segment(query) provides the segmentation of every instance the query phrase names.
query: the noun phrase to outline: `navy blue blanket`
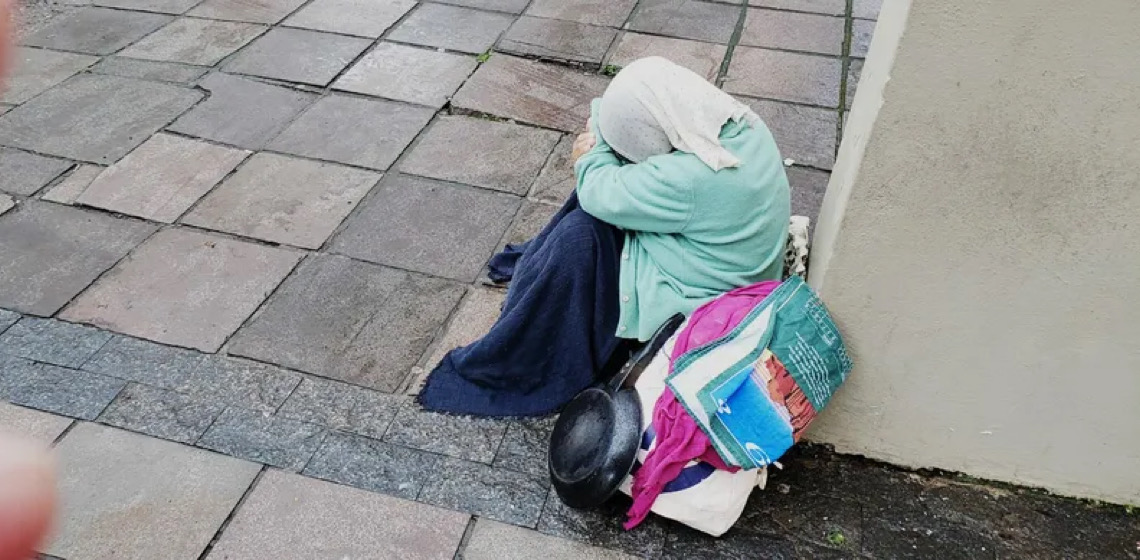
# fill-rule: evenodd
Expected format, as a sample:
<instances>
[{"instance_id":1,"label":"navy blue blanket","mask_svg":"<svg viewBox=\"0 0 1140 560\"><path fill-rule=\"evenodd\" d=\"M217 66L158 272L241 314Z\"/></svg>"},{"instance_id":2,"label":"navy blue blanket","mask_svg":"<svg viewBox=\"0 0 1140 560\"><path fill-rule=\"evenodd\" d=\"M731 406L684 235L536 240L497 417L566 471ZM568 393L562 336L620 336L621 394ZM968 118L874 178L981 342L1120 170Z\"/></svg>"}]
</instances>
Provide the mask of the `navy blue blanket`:
<instances>
[{"instance_id":1,"label":"navy blue blanket","mask_svg":"<svg viewBox=\"0 0 1140 560\"><path fill-rule=\"evenodd\" d=\"M593 382L620 344L615 335L619 317L618 282L623 235L622 231L591 216L580 209L574 195L536 238L520 246L511 246L490 261L490 278L511 283L500 318L485 337L469 346L450 351L431 374L418 399L427 410L481 416L538 416L553 413Z\"/></svg>"}]
</instances>

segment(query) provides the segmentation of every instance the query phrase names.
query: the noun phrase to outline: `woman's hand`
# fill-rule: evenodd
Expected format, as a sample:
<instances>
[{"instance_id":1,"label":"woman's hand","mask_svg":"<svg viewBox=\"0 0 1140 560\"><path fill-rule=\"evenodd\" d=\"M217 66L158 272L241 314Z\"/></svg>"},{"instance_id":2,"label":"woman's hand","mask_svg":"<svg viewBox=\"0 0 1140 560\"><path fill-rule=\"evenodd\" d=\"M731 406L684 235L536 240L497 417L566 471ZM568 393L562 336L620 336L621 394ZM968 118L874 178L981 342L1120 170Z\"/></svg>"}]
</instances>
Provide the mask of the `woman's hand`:
<instances>
[{"instance_id":1,"label":"woman's hand","mask_svg":"<svg viewBox=\"0 0 1140 560\"><path fill-rule=\"evenodd\" d=\"M573 162L576 163L580 157L584 155L595 147L596 143L596 138L592 132L586 132L579 135L573 144L572 155L571 157Z\"/></svg>"}]
</instances>

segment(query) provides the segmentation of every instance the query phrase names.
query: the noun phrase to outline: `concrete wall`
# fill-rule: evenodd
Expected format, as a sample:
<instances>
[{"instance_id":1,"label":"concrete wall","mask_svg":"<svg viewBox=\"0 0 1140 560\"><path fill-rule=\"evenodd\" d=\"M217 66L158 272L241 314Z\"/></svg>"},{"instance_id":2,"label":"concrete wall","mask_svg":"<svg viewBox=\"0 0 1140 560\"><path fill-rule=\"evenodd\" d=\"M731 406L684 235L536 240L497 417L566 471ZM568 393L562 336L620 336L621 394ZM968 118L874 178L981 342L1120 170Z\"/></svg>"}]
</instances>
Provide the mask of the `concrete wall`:
<instances>
[{"instance_id":1,"label":"concrete wall","mask_svg":"<svg viewBox=\"0 0 1140 560\"><path fill-rule=\"evenodd\" d=\"M945 468L990 478L1046 487L1063 494L1140 504L1140 1L974 0L969 2L886 0L815 235L811 280L840 322L858 367L809 435L837 448L911 466Z\"/></svg>"}]
</instances>

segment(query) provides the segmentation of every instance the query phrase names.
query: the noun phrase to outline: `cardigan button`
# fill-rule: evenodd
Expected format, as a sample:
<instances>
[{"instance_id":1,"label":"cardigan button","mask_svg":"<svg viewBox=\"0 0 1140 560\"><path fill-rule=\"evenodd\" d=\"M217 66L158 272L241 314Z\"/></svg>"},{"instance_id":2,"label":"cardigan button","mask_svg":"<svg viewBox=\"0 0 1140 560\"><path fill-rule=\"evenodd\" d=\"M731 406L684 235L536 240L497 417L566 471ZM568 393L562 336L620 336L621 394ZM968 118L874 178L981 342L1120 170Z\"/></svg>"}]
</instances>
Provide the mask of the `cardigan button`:
<instances>
[{"instance_id":1,"label":"cardigan button","mask_svg":"<svg viewBox=\"0 0 1140 560\"><path fill-rule=\"evenodd\" d=\"M628 302L630 301L630 297L628 296L623 296L622 299L623 302Z\"/></svg>"}]
</instances>

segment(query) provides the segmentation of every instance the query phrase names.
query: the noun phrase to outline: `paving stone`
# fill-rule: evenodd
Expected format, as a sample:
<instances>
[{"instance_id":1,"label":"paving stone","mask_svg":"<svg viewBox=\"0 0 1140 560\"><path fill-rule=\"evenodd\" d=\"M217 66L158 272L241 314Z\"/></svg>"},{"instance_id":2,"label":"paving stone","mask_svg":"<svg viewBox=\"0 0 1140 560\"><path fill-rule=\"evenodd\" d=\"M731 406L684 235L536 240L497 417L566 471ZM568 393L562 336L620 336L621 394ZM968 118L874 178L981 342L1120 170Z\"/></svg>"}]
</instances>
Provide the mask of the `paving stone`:
<instances>
[{"instance_id":1,"label":"paving stone","mask_svg":"<svg viewBox=\"0 0 1140 560\"><path fill-rule=\"evenodd\" d=\"M20 320L21 316L19 313L2 309L0 309L0 334Z\"/></svg>"},{"instance_id":2,"label":"paving stone","mask_svg":"<svg viewBox=\"0 0 1140 560\"><path fill-rule=\"evenodd\" d=\"M557 19L599 26L621 27L628 17L636 4L636 0L534 0L526 10L526 15L541 18Z\"/></svg>"},{"instance_id":3,"label":"paving stone","mask_svg":"<svg viewBox=\"0 0 1140 560\"><path fill-rule=\"evenodd\" d=\"M493 466L509 469L541 477L549 476L548 459L549 443L556 417L540 419L531 419L514 421L509 424L503 441L495 456Z\"/></svg>"},{"instance_id":4,"label":"paving stone","mask_svg":"<svg viewBox=\"0 0 1140 560\"><path fill-rule=\"evenodd\" d=\"M301 381L301 374L262 363L219 355L208 355L198 363L175 389L186 394L194 395L198 399L230 405L270 414L281 406Z\"/></svg>"},{"instance_id":5,"label":"paving stone","mask_svg":"<svg viewBox=\"0 0 1140 560\"><path fill-rule=\"evenodd\" d=\"M263 35L231 59L224 67L225 71L293 82L299 82L323 87L327 85L362 52L369 46L370 40L305 30L285 28L276 28Z\"/></svg>"},{"instance_id":6,"label":"paving stone","mask_svg":"<svg viewBox=\"0 0 1140 560\"><path fill-rule=\"evenodd\" d=\"M845 20L840 17L762 9L748 9L746 21L740 41L742 45L756 46L834 55L842 54L845 30Z\"/></svg>"},{"instance_id":7,"label":"paving stone","mask_svg":"<svg viewBox=\"0 0 1140 560\"><path fill-rule=\"evenodd\" d=\"M89 360L83 366L84 370L165 389L176 390L187 386L195 369L198 368L205 355L195 351L158 344L149 341L123 336L116 336L108 342Z\"/></svg>"},{"instance_id":8,"label":"paving stone","mask_svg":"<svg viewBox=\"0 0 1140 560\"><path fill-rule=\"evenodd\" d=\"M643 0L630 23L631 30L679 38L726 44L730 41L740 15L740 9L731 5L711 3L694 0Z\"/></svg>"},{"instance_id":9,"label":"paving stone","mask_svg":"<svg viewBox=\"0 0 1140 560\"><path fill-rule=\"evenodd\" d=\"M738 47L734 53L724 88L730 93L812 104L827 107L837 107L841 73L841 60L805 54L770 50L750 47Z\"/></svg>"},{"instance_id":10,"label":"paving stone","mask_svg":"<svg viewBox=\"0 0 1140 560\"><path fill-rule=\"evenodd\" d=\"M852 21L852 30L850 50L850 57L861 58L866 57L871 43L876 23L875 21L859 20Z\"/></svg>"},{"instance_id":11,"label":"paving stone","mask_svg":"<svg viewBox=\"0 0 1140 560\"><path fill-rule=\"evenodd\" d=\"M63 12L21 40L24 45L82 53L100 55L111 54L155 31L170 21L171 16L93 7L80 7Z\"/></svg>"},{"instance_id":12,"label":"paving stone","mask_svg":"<svg viewBox=\"0 0 1140 560\"><path fill-rule=\"evenodd\" d=\"M313 94L271 85L240 77L215 72L202 80L198 86L210 92L210 97L177 120L168 130L251 149L259 149L282 130L317 97Z\"/></svg>"},{"instance_id":13,"label":"paving stone","mask_svg":"<svg viewBox=\"0 0 1140 560\"><path fill-rule=\"evenodd\" d=\"M57 177L65 172L72 166L71 162L47 157L12 149L0 147L0 191L27 196L32 195Z\"/></svg>"},{"instance_id":14,"label":"paving stone","mask_svg":"<svg viewBox=\"0 0 1140 560\"><path fill-rule=\"evenodd\" d=\"M284 25L309 29L375 38L381 35L416 5L414 0L314 0L284 22Z\"/></svg>"},{"instance_id":15,"label":"paving stone","mask_svg":"<svg viewBox=\"0 0 1140 560\"><path fill-rule=\"evenodd\" d=\"M388 35L388 39L400 42L442 48L449 50L478 54L488 50L511 24L514 18L509 15L482 11L459 7L435 4L422 4Z\"/></svg>"},{"instance_id":16,"label":"paving stone","mask_svg":"<svg viewBox=\"0 0 1140 560\"><path fill-rule=\"evenodd\" d=\"M381 100L365 99L340 95L331 95L322 98L300 117L270 144L270 149L292 154L382 170L387 169L428 122L434 112L430 109Z\"/></svg>"},{"instance_id":17,"label":"paving stone","mask_svg":"<svg viewBox=\"0 0 1140 560\"><path fill-rule=\"evenodd\" d=\"M438 3L460 6L469 7L515 14L521 14L527 6L530 0L442 0Z\"/></svg>"},{"instance_id":18,"label":"paving stone","mask_svg":"<svg viewBox=\"0 0 1140 560\"><path fill-rule=\"evenodd\" d=\"M791 190L792 208L793 215L799 215L809 217L813 226L817 223L819 211L830 179L830 173L813 169L795 166L786 169Z\"/></svg>"},{"instance_id":19,"label":"paving stone","mask_svg":"<svg viewBox=\"0 0 1140 560\"><path fill-rule=\"evenodd\" d=\"M400 396L387 394L357 386L316 378L306 378L288 398L278 413L282 417L295 419L378 439L382 437L398 410L406 400Z\"/></svg>"},{"instance_id":20,"label":"paving stone","mask_svg":"<svg viewBox=\"0 0 1140 560\"><path fill-rule=\"evenodd\" d=\"M482 119L458 116L441 116L425 134L422 139L401 164L401 171L413 174L463 183L520 195L525 195L560 137L559 133L524 126ZM478 150L456 150L455 146L465 144L479 146Z\"/></svg>"},{"instance_id":21,"label":"paving stone","mask_svg":"<svg viewBox=\"0 0 1140 560\"><path fill-rule=\"evenodd\" d=\"M95 418L117 395L126 383L121 380L92 373L32 362L21 358L0 354L0 398L14 404L67 416L89 420Z\"/></svg>"},{"instance_id":22,"label":"paving stone","mask_svg":"<svg viewBox=\"0 0 1140 560\"><path fill-rule=\"evenodd\" d=\"M853 0L853 5L852 14L854 18L877 20L882 6L883 0Z\"/></svg>"},{"instance_id":23,"label":"paving stone","mask_svg":"<svg viewBox=\"0 0 1140 560\"><path fill-rule=\"evenodd\" d=\"M520 244L530 240L540 233L558 211L560 207L549 204L524 200L523 205L504 238L504 244Z\"/></svg>"},{"instance_id":24,"label":"paving stone","mask_svg":"<svg viewBox=\"0 0 1140 560\"><path fill-rule=\"evenodd\" d=\"M37 201L25 201L18 210L0 216L0 262L6 263L0 269L0 306L30 314L49 316L53 314L154 231L155 227L149 224Z\"/></svg>"},{"instance_id":25,"label":"paving stone","mask_svg":"<svg viewBox=\"0 0 1140 560\"><path fill-rule=\"evenodd\" d=\"M332 246L334 251L364 260L471 283L478 275L491 255L519 205L519 199L508 195L403 175L387 177L376 191L348 221L345 229L334 238Z\"/></svg>"},{"instance_id":26,"label":"paving stone","mask_svg":"<svg viewBox=\"0 0 1140 560\"><path fill-rule=\"evenodd\" d=\"M716 79L728 47L724 45L628 32L623 35L609 63L618 67L623 67L638 59L651 56L659 56L667 58L677 64L693 71L711 81Z\"/></svg>"},{"instance_id":27,"label":"paving stone","mask_svg":"<svg viewBox=\"0 0 1140 560\"><path fill-rule=\"evenodd\" d=\"M253 24L207 20L183 17L174 21L121 52L123 56L139 59L174 62L196 65L212 66L248 43L264 31L265 27Z\"/></svg>"},{"instance_id":28,"label":"paving stone","mask_svg":"<svg viewBox=\"0 0 1140 560\"><path fill-rule=\"evenodd\" d=\"M590 101L603 93L608 83L608 78L594 74L586 74L567 68L504 55L495 55L482 65L453 98L452 105L461 110L475 111L568 132L581 131L588 117Z\"/></svg>"},{"instance_id":29,"label":"paving stone","mask_svg":"<svg viewBox=\"0 0 1140 560\"><path fill-rule=\"evenodd\" d=\"M153 558L157 550L163 558L174 560L198 558L260 470L259 465L178 444L93 424L81 424L71 431L57 447L59 461L58 484L62 506L54 539L44 552L64 558L112 558L126 560Z\"/></svg>"},{"instance_id":30,"label":"paving stone","mask_svg":"<svg viewBox=\"0 0 1140 560\"><path fill-rule=\"evenodd\" d=\"M736 531L729 532L718 539L685 527L678 527L667 533L662 558L668 560L686 560L697 557L715 559L781 560L798 557L795 542L787 538Z\"/></svg>"},{"instance_id":31,"label":"paving stone","mask_svg":"<svg viewBox=\"0 0 1140 560\"><path fill-rule=\"evenodd\" d=\"M436 471L438 456L356 435L335 432L329 434L322 445L306 467L303 474L363 489L392 495L413 500L420 492L429 476Z\"/></svg>"},{"instance_id":32,"label":"paving stone","mask_svg":"<svg viewBox=\"0 0 1140 560\"><path fill-rule=\"evenodd\" d=\"M451 560L460 544L469 519L468 515L277 471L268 471L244 502L207 558L215 560L259 560L267 557L288 558L367 558L379 556L412 560Z\"/></svg>"},{"instance_id":33,"label":"paving stone","mask_svg":"<svg viewBox=\"0 0 1140 560\"><path fill-rule=\"evenodd\" d=\"M66 367L78 368L100 349L112 337L111 333L80 325L76 325L56 320L26 317L0 335L0 352L19 357Z\"/></svg>"},{"instance_id":34,"label":"paving stone","mask_svg":"<svg viewBox=\"0 0 1140 560\"><path fill-rule=\"evenodd\" d=\"M0 193L0 215L2 215L16 206L17 202L11 196L4 194Z\"/></svg>"},{"instance_id":35,"label":"paving stone","mask_svg":"<svg viewBox=\"0 0 1140 560\"><path fill-rule=\"evenodd\" d=\"M333 87L337 89L436 107L442 107L475 69L478 63L473 57L405 46L392 43L380 43L334 83Z\"/></svg>"},{"instance_id":36,"label":"paving stone","mask_svg":"<svg viewBox=\"0 0 1140 560\"><path fill-rule=\"evenodd\" d=\"M771 8L775 8L837 16L845 15L846 11L846 0L749 0L749 5Z\"/></svg>"},{"instance_id":37,"label":"paving stone","mask_svg":"<svg viewBox=\"0 0 1140 560\"><path fill-rule=\"evenodd\" d=\"M381 174L333 164L300 159L273 154L260 153L255 155L216 189L203 199L182 221L187 224L273 242L313 249L318 249L361 199L380 180Z\"/></svg>"},{"instance_id":38,"label":"paving stone","mask_svg":"<svg viewBox=\"0 0 1140 560\"><path fill-rule=\"evenodd\" d=\"M0 101L13 104L20 104L56 85L98 61L97 57L41 49L17 48L12 57L11 75L7 79L6 88L0 96Z\"/></svg>"},{"instance_id":39,"label":"paving stone","mask_svg":"<svg viewBox=\"0 0 1140 560\"><path fill-rule=\"evenodd\" d=\"M156 234L81 296L61 314L61 318L98 325L123 333L164 343L215 352L289 272L301 257L295 252L243 242L182 229L167 229Z\"/></svg>"},{"instance_id":40,"label":"paving stone","mask_svg":"<svg viewBox=\"0 0 1140 560\"><path fill-rule=\"evenodd\" d=\"M77 203L161 222L172 223L233 170L249 155L248 151L219 146L202 141L161 133L153 136L121 160L101 173L76 200Z\"/></svg>"},{"instance_id":41,"label":"paving stone","mask_svg":"<svg viewBox=\"0 0 1140 560\"><path fill-rule=\"evenodd\" d=\"M304 4L306 0L245 0L238 2L230 0L206 0L191 11L189 15L204 18L250 22L254 23L273 24L280 21Z\"/></svg>"},{"instance_id":42,"label":"paving stone","mask_svg":"<svg viewBox=\"0 0 1140 560\"><path fill-rule=\"evenodd\" d=\"M476 523L463 553L464 560L530 560L534 558L542 558L546 560L633 560L635 557L618 552L590 546L568 540L550 536L528 529L481 518Z\"/></svg>"},{"instance_id":43,"label":"paving stone","mask_svg":"<svg viewBox=\"0 0 1140 560\"><path fill-rule=\"evenodd\" d=\"M224 405L199 401L183 394L133 383L128 385L97 419L103 423L160 438L190 444L197 441L223 410Z\"/></svg>"},{"instance_id":44,"label":"paving stone","mask_svg":"<svg viewBox=\"0 0 1140 560\"><path fill-rule=\"evenodd\" d=\"M574 135L564 135L557 145L540 172L530 192L530 196L554 204L563 204L576 189L576 180L574 168L571 159L574 139Z\"/></svg>"},{"instance_id":45,"label":"paving stone","mask_svg":"<svg viewBox=\"0 0 1140 560\"><path fill-rule=\"evenodd\" d=\"M191 83L203 76L209 68L174 63L145 60L140 60L117 56L111 56L103 59L91 69L92 72L148 80L187 84Z\"/></svg>"},{"instance_id":46,"label":"paving stone","mask_svg":"<svg viewBox=\"0 0 1140 560\"><path fill-rule=\"evenodd\" d=\"M836 138L838 122L838 112L830 110L765 100L743 99L764 121L772 133L783 157L793 159L796 163L830 170L835 163Z\"/></svg>"},{"instance_id":47,"label":"paving stone","mask_svg":"<svg viewBox=\"0 0 1140 560\"><path fill-rule=\"evenodd\" d=\"M296 471L303 469L324 438L327 431L320 426L268 415L263 413L236 408L228 408L198 441L199 446L243 459L263 463L287 470Z\"/></svg>"},{"instance_id":48,"label":"paving stone","mask_svg":"<svg viewBox=\"0 0 1140 560\"><path fill-rule=\"evenodd\" d=\"M600 64L617 34L615 29L567 21L524 16L515 21L499 43L497 50L515 54L535 56L546 59L552 59L595 64Z\"/></svg>"},{"instance_id":49,"label":"paving stone","mask_svg":"<svg viewBox=\"0 0 1140 560\"><path fill-rule=\"evenodd\" d=\"M197 4L202 0L96 0L92 3L99 6L123 9L126 10L134 10L172 14L182 14Z\"/></svg>"},{"instance_id":50,"label":"paving stone","mask_svg":"<svg viewBox=\"0 0 1140 560\"><path fill-rule=\"evenodd\" d=\"M503 439L507 426L505 422L492 419L434 413L422 410L414 402L408 402L397 414L383 439L386 442L483 463L490 464Z\"/></svg>"},{"instance_id":51,"label":"paving stone","mask_svg":"<svg viewBox=\"0 0 1140 560\"><path fill-rule=\"evenodd\" d=\"M76 200L98 175L103 172L105 168L88 164L81 164L77 166L58 183L49 189L41 196L42 200L70 205L74 204Z\"/></svg>"},{"instance_id":52,"label":"paving stone","mask_svg":"<svg viewBox=\"0 0 1140 560\"><path fill-rule=\"evenodd\" d=\"M847 73L846 89L845 96L845 107L850 109L854 100L855 95L863 67L863 60L856 59L850 61Z\"/></svg>"},{"instance_id":53,"label":"paving stone","mask_svg":"<svg viewBox=\"0 0 1140 560\"><path fill-rule=\"evenodd\" d=\"M447 352L453 349L471 344L488 332L500 315L505 296L504 290L481 288L473 288L464 299L450 321L442 337L435 345L430 358L423 362L423 367L414 367L415 377L408 387L407 394L419 394L429 373L439 364Z\"/></svg>"},{"instance_id":54,"label":"paving stone","mask_svg":"<svg viewBox=\"0 0 1140 560\"><path fill-rule=\"evenodd\" d=\"M200 100L203 96L201 92L169 84L98 74L80 74L0 117L0 137L13 146L90 163L110 164L123 157L159 129Z\"/></svg>"},{"instance_id":55,"label":"paving stone","mask_svg":"<svg viewBox=\"0 0 1140 560\"><path fill-rule=\"evenodd\" d=\"M417 500L430 504L471 513L480 517L533 528L537 523L546 499L549 482L545 477L537 477L454 458L443 458L436 465Z\"/></svg>"},{"instance_id":56,"label":"paving stone","mask_svg":"<svg viewBox=\"0 0 1140 560\"><path fill-rule=\"evenodd\" d=\"M664 522L652 515L634 531L626 531L621 527L626 519L626 512L632 502L624 496L619 496L597 508L589 510L571 509L561 502L552 488L537 527L540 532L603 548L617 550L642 558L659 558L663 550L666 531Z\"/></svg>"},{"instance_id":57,"label":"paving stone","mask_svg":"<svg viewBox=\"0 0 1140 560\"><path fill-rule=\"evenodd\" d=\"M231 353L274 363L290 368L389 392L399 388L463 293L463 287L446 281L414 275L336 256L321 255L307 259L281 287L260 313L235 336L228 349Z\"/></svg>"},{"instance_id":58,"label":"paving stone","mask_svg":"<svg viewBox=\"0 0 1140 560\"><path fill-rule=\"evenodd\" d=\"M2 115L9 111L14 107L9 105L0 104L0 115Z\"/></svg>"},{"instance_id":59,"label":"paving stone","mask_svg":"<svg viewBox=\"0 0 1140 560\"><path fill-rule=\"evenodd\" d=\"M72 419L17 406L0 401L0 431L20 436L45 445L49 445L72 424Z\"/></svg>"}]
</instances>

